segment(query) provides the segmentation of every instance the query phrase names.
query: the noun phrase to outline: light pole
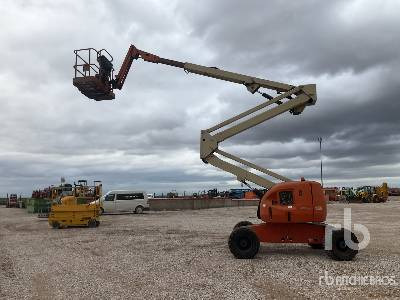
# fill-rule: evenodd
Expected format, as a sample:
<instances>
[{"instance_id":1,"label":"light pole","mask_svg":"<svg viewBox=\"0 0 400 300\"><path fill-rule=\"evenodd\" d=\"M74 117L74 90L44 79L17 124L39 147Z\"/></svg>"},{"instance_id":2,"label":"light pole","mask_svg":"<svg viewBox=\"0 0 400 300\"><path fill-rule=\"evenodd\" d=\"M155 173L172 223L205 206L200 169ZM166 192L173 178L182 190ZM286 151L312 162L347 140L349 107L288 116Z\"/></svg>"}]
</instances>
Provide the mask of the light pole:
<instances>
[{"instance_id":1,"label":"light pole","mask_svg":"<svg viewBox=\"0 0 400 300\"><path fill-rule=\"evenodd\" d=\"M320 147L320 171L321 185L323 188L323 179L322 164L323 164L322 161L322 137L318 137L318 139Z\"/></svg>"}]
</instances>

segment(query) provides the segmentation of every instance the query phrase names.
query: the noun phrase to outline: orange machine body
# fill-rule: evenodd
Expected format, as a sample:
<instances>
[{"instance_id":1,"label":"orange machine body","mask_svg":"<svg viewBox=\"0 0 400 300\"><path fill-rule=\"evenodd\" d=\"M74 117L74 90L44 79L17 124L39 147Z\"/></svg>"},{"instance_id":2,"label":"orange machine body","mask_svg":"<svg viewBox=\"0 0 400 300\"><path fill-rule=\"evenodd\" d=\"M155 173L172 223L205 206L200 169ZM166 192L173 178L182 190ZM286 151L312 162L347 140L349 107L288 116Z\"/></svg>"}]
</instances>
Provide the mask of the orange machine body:
<instances>
[{"instance_id":1,"label":"orange machine body","mask_svg":"<svg viewBox=\"0 0 400 300\"><path fill-rule=\"evenodd\" d=\"M260 219L265 222L270 223L296 223L319 222L324 222L326 219L327 210L326 209L326 203L321 185L317 182L311 181L300 181L296 182L286 182L274 185L262 198L260 205Z\"/></svg>"},{"instance_id":2,"label":"orange machine body","mask_svg":"<svg viewBox=\"0 0 400 300\"><path fill-rule=\"evenodd\" d=\"M286 182L277 184L270 189L261 199L259 209L259 218L264 222L260 224L251 225L252 230L256 233L261 242L280 243L298 243L323 244L325 237L325 224L327 209L322 187L318 182L301 180L297 182Z\"/></svg>"}]
</instances>

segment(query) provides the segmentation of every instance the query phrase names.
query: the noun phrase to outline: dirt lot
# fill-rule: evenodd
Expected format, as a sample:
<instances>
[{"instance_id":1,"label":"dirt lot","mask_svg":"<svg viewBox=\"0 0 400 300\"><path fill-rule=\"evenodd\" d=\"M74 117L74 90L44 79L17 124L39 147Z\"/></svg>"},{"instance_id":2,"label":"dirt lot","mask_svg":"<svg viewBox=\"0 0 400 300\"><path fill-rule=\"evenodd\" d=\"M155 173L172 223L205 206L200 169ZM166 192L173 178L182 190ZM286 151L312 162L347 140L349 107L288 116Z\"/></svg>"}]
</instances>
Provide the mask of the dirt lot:
<instances>
[{"instance_id":1,"label":"dirt lot","mask_svg":"<svg viewBox=\"0 0 400 300\"><path fill-rule=\"evenodd\" d=\"M365 224L371 232L371 244L351 262L336 262L327 257L323 250L313 250L305 245L262 245L259 253L254 260L238 260L233 258L227 246L227 239L234 224L241 220L256 221L256 207L228 208L175 212L149 212L143 215L103 216L100 227L93 229L82 228L55 230L49 227L46 220L42 220L19 209L0 207L0 298L9 299L81 299L85 298L142 299L156 298L225 299L278 299L293 298L304 299L331 298L395 298L400 296L400 198L392 198L389 202L381 204L329 204L329 222L341 223L344 207L352 207L353 222ZM319 279L327 270L329 276L348 275L395 276L398 286L350 286L330 286L323 281L319 286Z\"/></svg>"}]
</instances>

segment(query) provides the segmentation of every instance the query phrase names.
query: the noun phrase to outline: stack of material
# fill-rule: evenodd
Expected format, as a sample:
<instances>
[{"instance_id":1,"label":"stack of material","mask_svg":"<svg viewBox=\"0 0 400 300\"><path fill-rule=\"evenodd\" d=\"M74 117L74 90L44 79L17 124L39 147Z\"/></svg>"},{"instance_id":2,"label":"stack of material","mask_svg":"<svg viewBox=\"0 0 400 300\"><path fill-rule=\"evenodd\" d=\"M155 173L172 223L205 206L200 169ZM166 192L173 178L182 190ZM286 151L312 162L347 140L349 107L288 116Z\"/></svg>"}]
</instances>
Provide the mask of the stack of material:
<instances>
[{"instance_id":1,"label":"stack of material","mask_svg":"<svg viewBox=\"0 0 400 300\"><path fill-rule=\"evenodd\" d=\"M51 204L51 200L44 198L31 198L26 200L26 208L28 213L48 213L50 210Z\"/></svg>"}]
</instances>

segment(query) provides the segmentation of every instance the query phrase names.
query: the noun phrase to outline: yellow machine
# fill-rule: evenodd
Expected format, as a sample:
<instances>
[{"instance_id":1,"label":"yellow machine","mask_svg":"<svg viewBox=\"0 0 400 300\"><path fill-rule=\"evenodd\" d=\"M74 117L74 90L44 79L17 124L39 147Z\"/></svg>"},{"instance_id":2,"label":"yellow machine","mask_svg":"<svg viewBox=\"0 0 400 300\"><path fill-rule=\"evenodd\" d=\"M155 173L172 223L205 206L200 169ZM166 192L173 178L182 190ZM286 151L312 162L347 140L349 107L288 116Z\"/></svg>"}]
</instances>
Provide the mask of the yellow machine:
<instances>
[{"instance_id":1,"label":"yellow machine","mask_svg":"<svg viewBox=\"0 0 400 300\"><path fill-rule=\"evenodd\" d=\"M88 186L87 180L78 180L78 184L77 185L74 181L73 195L79 199L78 203L89 203L96 200L100 199L102 195L102 186L101 181L96 180L92 186Z\"/></svg>"},{"instance_id":2,"label":"yellow machine","mask_svg":"<svg viewBox=\"0 0 400 300\"><path fill-rule=\"evenodd\" d=\"M95 181L92 187L88 186L86 180L79 180L78 184L74 184L75 188L71 188L71 195L62 197L60 201L52 203L49 218L49 224L54 228L62 228L74 226L81 226L96 227L100 225L99 216L100 218L100 205L98 200L101 196L102 192L102 186L100 181Z\"/></svg>"},{"instance_id":3,"label":"yellow machine","mask_svg":"<svg viewBox=\"0 0 400 300\"><path fill-rule=\"evenodd\" d=\"M77 198L73 196L67 196L62 198L60 204L52 204L51 209L49 216L49 224L54 228L62 228L74 226L81 226L96 227L100 225L99 214L100 210L100 206L98 203L82 204L77 204Z\"/></svg>"},{"instance_id":4,"label":"yellow machine","mask_svg":"<svg viewBox=\"0 0 400 300\"><path fill-rule=\"evenodd\" d=\"M356 192L356 195L355 200L365 203L379 203L386 202L388 198L388 188L387 183L383 182L382 186L372 187L374 186L367 186L359 187Z\"/></svg>"},{"instance_id":5,"label":"yellow machine","mask_svg":"<svg viewBox=\"0 0 400 300\"><path fill-rule=\"evenodd\" d=\"M358 202L367 203L371 203L373 198L374 188L371 186L365 186L357 188L355 200Z\"/></svg>"},{"instance_id":6,"label":"yellow machine","mask_svg":"<svg viewBox=\"0 0 400 300\"><path fill-rule=\"evenodd\" d=\"M385 181L382 185L374 188L375 193L373 195L373 202L375 203L386 202L388 199L389 191L388 186L386 182Z\"/></svg>"}]
</instances>

